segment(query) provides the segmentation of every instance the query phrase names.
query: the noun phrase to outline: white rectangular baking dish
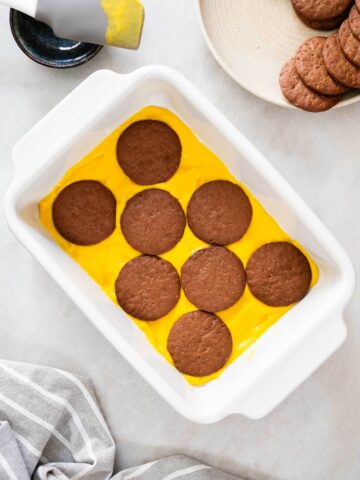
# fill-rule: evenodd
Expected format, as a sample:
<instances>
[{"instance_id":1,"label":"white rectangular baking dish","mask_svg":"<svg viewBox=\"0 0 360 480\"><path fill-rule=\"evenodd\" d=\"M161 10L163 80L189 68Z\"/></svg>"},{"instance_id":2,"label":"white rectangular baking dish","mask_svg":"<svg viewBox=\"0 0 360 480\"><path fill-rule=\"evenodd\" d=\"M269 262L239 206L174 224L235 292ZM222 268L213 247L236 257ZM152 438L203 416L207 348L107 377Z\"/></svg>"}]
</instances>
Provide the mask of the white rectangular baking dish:
<instances>
[{"instance_id":1,"label":"white rectangular baking dish","mask_svg":"<svg viewBox=\"0 0 360 480\"><path fill-rule=\"evenodd\" d=\"M274 168L254 147L213 105L181 75L171 69L153 66L140 69L128 75L120 75L110 71L100 71L90 76L27 134L14 148L15 178L6 195L5 201L6 217L14 233L101 332L144 378L183 416L200 423L211 423L235 412L253 418L259 418L269 413L341 345L347 335L342 313L354 289L354 272L350 260L334 238ZM235 176L249 188L288 233L300 242L312 255L320 268L320 279L308 296L284 316L216 380L200 388L193 387L156 352L132 320L113 304L90 277L66 254L58 247L39 222L38 203L71 166L78 161L127 118L146 105L159 105L170 109L189 125L196 135L224 161Z\"/></svg>"}]
</instances>

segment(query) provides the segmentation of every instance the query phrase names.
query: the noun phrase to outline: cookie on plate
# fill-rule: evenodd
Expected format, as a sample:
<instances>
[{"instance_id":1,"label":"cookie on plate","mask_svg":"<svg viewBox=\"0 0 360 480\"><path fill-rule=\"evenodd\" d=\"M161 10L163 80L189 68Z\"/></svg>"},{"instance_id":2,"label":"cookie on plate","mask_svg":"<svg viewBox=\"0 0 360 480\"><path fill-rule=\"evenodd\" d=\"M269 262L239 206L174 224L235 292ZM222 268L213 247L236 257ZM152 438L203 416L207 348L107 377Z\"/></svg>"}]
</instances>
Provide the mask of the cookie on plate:
<instances>
[{"instance_id":1,"label":"cookie on plate","mask_svg":"<svg viewBox=\"0 0 360 480\"><path fill-rule=\"evenodd\" d=\"M348 60L341 49L338 39L338 34L336 33L327 38L323 50L323 54L325 65L330 75L339 82L350 88L360 88L360 70Z\"/></svg>"},{"instance_id":2,"label":"cookie on plate","mask_svg":"<svg viewBox=\"0 0 360 480\"><path fill-rule=\"evenodd\" d=\"M348 9L343 14L337 17L332 18L323 20L309 19L297 12L296 13L299 19L307 26L315 30L320 30L324 31L333 30L339 27L343 21L347 18L348 14Z\"/></svg>"},{"instance_id":3,"label":"cookie on plate","mask_svg":"<svg viewBox=\"0 0 360 480\"><path fill-rule=\"evenodd\" d=\"M179 276L176 270L169 262L154 256L140 256L130 261L123 267L118 276L115 283L115 291L118 302L125 312L140 320L151 321L159 319L169 313L176 305L179 299L181 286Z\"/></svg>"},{"instance_id":4,"label":"cookie on plate","mask_svg":"<svg viewBox=\"0 0 360 480\"><path fill-rule=\"evenodd\" d=\"M322 53L323 48L326 41L326 37L316 36L308 39L300 46L295 55L297 72L305 84L317 92L324 95L336 95L341 94L347 91L347 87L345 87L331 77L326 69Z\"/></svg>"},{"instance_id":5,"label":"cookie on plate","mask_svg":"<svg viewBox=\"0 0 360 480\"><path fill-rule=\"evenodd\" d=\"M360 65L360 42L354 35L350 26L349 20L345 20L342 24L338 33L338 38L341 49L344 54L350 62L359 67Z\"/></svg>"},{"instance_id":6,"label":"cookie on plate","mask_svg":"<svg viewBox=\"0 0 360 480\"><path fill-rule=\"evenodd\" d=\"M176 368L181 372L185 374L197 377L201 377L213 374L223 368L231 355L233 345L231 333L223 321L217 316L211 313L200 311L194 311L184 315L177 320L173 326L170 332L167 343L167 347Z\"/></svg>"},{"instance_id":7,"label":"cookie on plate","mask_svg":"<svg viewBox=\"0 0 360 480\"><path fill-rule=\"evenodd\" d=\"M295 106L303 110L311 112L320 112L328 110L336 105L340 101L342 97L341 95L333 96L327 96L319 94L305 84L300 77L296 69L296 62L295 57L287 62L282 68L280 74L279 81L281 89L285 97Z\"/></svg>"},{"instance_id":8,"label":"cookie on plate","mask_svg":"<svg viewBox=\"0 0 360 480\"><path fill-rule=\"evenodd\" d=\"M217 180L206 183L196 190L192 196L187 209L187 217L189 226L195 236L207 243L215 245L228 245L241 239L248 229L250 225L252 217L252 207L249 198L240 186L228 181L221 180Z\"/></svg>"},{"instance_id":9,"label":"cookie on plate","mask_svg":"<svg viewBox=\"0 0 360 480\"><path fill-rule=\"evenodd\" d=\"M83 180L71 184L64 188L55 199L52 208L52 215L54 226L61 236L73 244L84 246L90 246L101 242L111 235L115 229L116 219L116 199L110 190L98 181L88 180Z\"/></svg>"},{"instance_id":10,"label":"cookie on plate","mask_svg":"<svg viewBox=\"0 0 360 480\"><path fill-rule=\"evenodd\" d=\"M119 165L127 176L134 182L141 185L151 185L165 182L173 176L179 167L182 152L182 148L180 140L176 132L164 122L153 120L143 120L131 124L121 135L118 141L117 148L117 157Z\"/></svg>"},{"instance_id":11,"label":"cookie on plate","mask_svg":"<svg viewBox=\"0 0 360 480\"><path fill-rule=\"evenodd\" d=\"M121 229L126 240L133 248L145 254L158 255L170 250L180 241L183 235L186 223L186 219L185 214L178 200L165 190L157 189L149 189L138 193L131 198L127 203L121 217Z\"/></svg>"},{"instance_id":12,"label":"cookie on plate","mask_svg":"<svg viewBox=\"0 0 360 480\"><path fill-rule=\"evenodd\" d=\"M289 242L272 242L264 245L255 251L250 258L247 264L246 270L247 282L251 292L256 298L267 305L275 307L287 306L299 301L306 295L310 287L312 276L311 268L309 262L306 257L299 249Z\"/></svg>"},{"instance_id":13,"label":"cookie on plate","mask_svg":"<svg viewBox=\"0 0 360 480\"><path fill-rule=\"evenodd\" d=\"M241 297L244 291L246 283L245 272L242 262L234 253L223 247L208 247L194 253L185 263L182 268L181 275L181 282L186 296L191 303L201 310L212 312L216 312L224 310L235 304Z\"/></svg>"},{"instance_id":14,"label":"cookie on plate","mask_svg":"<svg viewBox=\"0 0 360 480\"><path fill-rule=\"evenodd\" d=\"M296 12L310 20L326 20L338 17L344 13L352 4L353 0L292 0L293 6Z\"/></svg>"}]
</instances>

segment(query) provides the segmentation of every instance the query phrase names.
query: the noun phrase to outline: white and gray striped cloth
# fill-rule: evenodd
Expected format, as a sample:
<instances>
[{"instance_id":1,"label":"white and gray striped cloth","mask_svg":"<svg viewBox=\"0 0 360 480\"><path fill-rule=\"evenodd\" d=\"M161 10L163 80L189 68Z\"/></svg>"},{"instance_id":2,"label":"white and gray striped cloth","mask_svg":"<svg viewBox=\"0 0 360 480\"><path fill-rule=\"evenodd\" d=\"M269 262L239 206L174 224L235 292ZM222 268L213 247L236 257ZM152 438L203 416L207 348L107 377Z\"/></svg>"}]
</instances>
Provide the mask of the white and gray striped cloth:
<instances>
[{"instance_id":1,"label":"white and gray striped cloth","mask_svg":"<svg viewBox=\"0 0 360 480\"><path fill-rule=\"evenodd\" d=\"M95 393L89 380L60 370L0 360L0 480L108 480L113 474L115 447L113 439L96 401ZM235 480L235 477L220 472L184 456L176 456L163 459L118 473L113 480L211 480Z\"/></svg>"},{"instance_id":2,"label":"white and gray striped cloth","mask_svg":"<svg viewBox=\"0 0 360 480\"><path fill-rule=\"evenodd\" d=\"M115 476L112 480L199 480L241 480L231 475L221 472L187 457L181 455L166 458L124 471Z\"/></svg>"}]
</instances>

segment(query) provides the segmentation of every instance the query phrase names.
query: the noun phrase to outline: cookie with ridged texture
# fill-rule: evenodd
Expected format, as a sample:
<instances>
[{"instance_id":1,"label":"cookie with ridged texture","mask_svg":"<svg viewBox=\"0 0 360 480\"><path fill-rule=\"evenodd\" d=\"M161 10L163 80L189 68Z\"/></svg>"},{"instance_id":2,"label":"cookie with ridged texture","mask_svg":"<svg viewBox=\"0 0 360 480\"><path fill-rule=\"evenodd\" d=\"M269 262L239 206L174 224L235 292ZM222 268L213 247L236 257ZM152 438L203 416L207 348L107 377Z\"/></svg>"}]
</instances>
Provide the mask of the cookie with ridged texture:
<instances>
[{"instance_id":1,"label":"cookie with ridged texture","mask_svg":"<svg viewBox=\"0 0 360 480\"><path fill-rule=\"evenodd\" d=\"M355 65L359 67L360 65L360 42L354 35L351 29L350 25L349 20L345 20L342 24L338 33L338 38L341 49L344 54L348 60Z\"/></svg>"},{"instance_id":2,"label":"cookie with ridged texture","mask_svg":"<svg viewBox=\"0 0 360 480\"><path fill-rule=\"evenodd\" d=\"M336 95L344 93L348 88L345 87L331 77L327 72L323 58L322 51L327 37L316 36L308 39L300 46L295 55L297 72L305 84L320 94L329 95Z\"/></svg>"},{"instance_id":3,"label":"cookie with ridged texture","mask_svg":"<svg viewBox=\"0 0 360 480\"><path fill-rule=\"evenodd\" d=\"M207 243L214 245L228 245L241 239L249 228L252 218L252 207L249 198L240 186L228 181L218 180L206 183L197 189L192 196L187 209L187 217L189 226L195 236Z\"/></svg>"},{"instance_id":4,"label":"cookie with ridged texture","mask_svg":"<svg viewBox=\"0 0 360 480\"><path fill-rule=\"evenodd\" d=\"M182 152L182 148L180 140L176 132L169 126L163 122L155 120L143 120L131 124L121 135L118 141L117 148L117 159L120 166L126 175L134 182L141 185L151 185L165 182L173 176L179 167Z\"/></svg>"},{"instance_id":5,"label":"cookie with ridged texture","mask_svg":"<svg viewBox=\"0 0 360 480\"><path fill-rule=\"evenodd\" d=\"M179 275L174 267L169 262L154 256L140 256L130 261L123 267L118 276L115 283L115 291L118 302L125 312L140 320L151 321L159 319L169 313L176 305L179 299L181 287Z\"/></svg>"},{"instance_id":6,"label":"cookie with ridged texture","mask_svg":"<svg viewBox=\"0 0 360 480\"><path fill-rule=\"evenodd\" d=\"M101 242L111 235L115 229L116 221L116 200L112 192L100 182L91 180L82 180L71 184L66 187L59 193L54 202L52 208L52 215L54 226L61 236L73 244L84 246L90 246Z\"/></svg>"},{"instance_id":7,"label":"cookie with ridged texture","mask_svg":"<svg viewBox=\"0 0 360 480\"><path fill-rule=\"evenodd\" d=\"M326 20L338 17L344 13L352 4L353 0L292 0L292 3L295 10L297 12L308 19L315 20Z\"/></svg>"},{"instance_id":8,"label":"cookie with ridged texture","mask_svg":"<svg viewBox=\"0 0 360 480\"><path fill-rule=\"evenodd\" d=\"M339 82L350 88L360 88L360 69L358 68L348 60L341 49L338 39L338 34L336 33L327 38L323 50L323 56L326 68L331 76Z\"/></svg>"},{"instance_id":9,"label":"cookie with ridged texture","mask_svg":"<svg viewBox=\"0 0 360 480\"><path fill-rule=\"evenodd\" d=\"M159 189L149 189L140 192L135 195L128 201L122 214L120 223L122 232L128 243L135 249L144 254L158 255L170 250L180 241L183 235L186 223L186 219L185 214L178 200L165 190Z\"/></svg>"},{"instance_id":10,"label":"cookie with ridged texture","mask_svg":"<svg viewBox=\"0 0 360 480\"><path fill-rule=\"evenodd\" d=\"M267 305L275 307L287 306L299 301L307 294L311 284L312 274L309 262L304 254L295 246L288 242L272 242L264 245L255 251L250 258L247 264L246 270L247 282L251 292L256 298Z\"/></svg>"},{"instance_id":11,"label":"cookie with ridged texture","mask_svg":"<svg viewBox=\"0 0 360 480\"><path fill-rule=\"evenodd\" d=\"M280 86L284 96L288 99L288 101L298 108L310 112L322 112L330 109L336 105L340 101L342 97L341 95L335 96L327 96L319 94L305 84L297 73L295 56L287 62L281 69L279 80Z\"/></svg>"},{"instance_id":12,"label":"cookie with ridged texture","mask_svg":"<svg viewBox=\"0 0 360 480\"><path fill-rule=\"evenodd\" d=\"M194 253L184 264L181 271L181 282L186 296L191 303L201 310L212 312L216 312L224 310L235 304L241 297L244 291L246 283L245 271L241 260L231 251L223 247L208 247Z\"/></svg>"},{"instance_id":13,"label":"cookie with ridged texture","mask_svg":"<svg viewBox=\"0 0 360 480\"><path fill-rule=\"evenodd\" d=\"M181 372L185 374L197 377L201 377L213 374L223 368L231 355L233 345L231 333L225 323L217 316L211 313L200 311L194 311L184 315L177 320L173 326L168 337L167 348L176 368Z\"/></svg>"}]
</instances>

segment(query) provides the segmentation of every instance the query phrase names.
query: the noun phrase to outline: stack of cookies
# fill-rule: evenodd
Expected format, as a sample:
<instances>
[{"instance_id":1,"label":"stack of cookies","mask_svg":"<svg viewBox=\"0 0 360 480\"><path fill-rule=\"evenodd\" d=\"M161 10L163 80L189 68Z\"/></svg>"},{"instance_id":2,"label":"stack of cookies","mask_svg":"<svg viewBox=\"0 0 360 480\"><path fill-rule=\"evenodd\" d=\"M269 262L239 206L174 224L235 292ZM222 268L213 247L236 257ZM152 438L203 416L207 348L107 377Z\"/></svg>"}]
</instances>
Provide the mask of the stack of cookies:
<instances>
[{"instance_id":1,"label":"stack of cookies","mask_svg":"<svg viewBox=\"0 0 360 480\"><path fill-rule=\"evenodd\" d=\"M280 85L283 93L290 102L297 107L310 112L319 112L327 110L336 105L342 98L344 93L352 88L360 89L360 0L356 0L355 5L349 0L292 0L296 12L305 23L319 29L322 22L322 28L333 26L341 19L341 25L339 30L328 37L316 36L308 39L298 49L294 57L285 64L280 73Z\"/></svg>"}]
</instances>

